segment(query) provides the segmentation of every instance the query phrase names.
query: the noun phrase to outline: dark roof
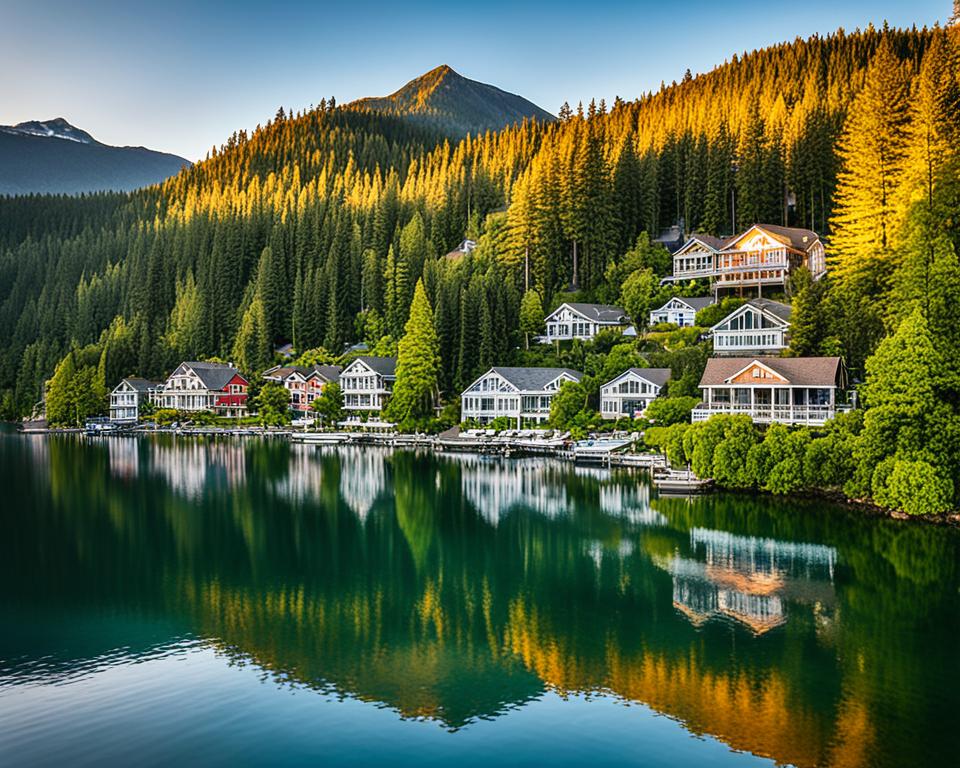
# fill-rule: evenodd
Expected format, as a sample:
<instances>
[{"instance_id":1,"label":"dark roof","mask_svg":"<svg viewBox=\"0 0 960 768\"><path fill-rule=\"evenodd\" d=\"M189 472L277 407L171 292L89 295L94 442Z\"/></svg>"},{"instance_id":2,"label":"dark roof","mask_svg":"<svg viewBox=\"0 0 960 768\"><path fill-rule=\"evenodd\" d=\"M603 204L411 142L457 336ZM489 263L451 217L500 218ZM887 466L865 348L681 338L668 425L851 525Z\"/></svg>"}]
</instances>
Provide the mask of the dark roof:
<instances>
[{"instance_id":1,"label":"dark roof","mask_svg":"<svg viewBox=\"0 0 960 768\"><path fill-rule=\"evenodd\" d=\"M187 366L193 370L207 389L212 390L219 390L226 386L229 381L241 372L229 364L193 361L187 361L182 364Z\"/></svg>"},{"instance_id":2,"label":"dark roof","mask_svg":"<svg viewBox=\"0 0 960 768\"><path fill-rule=\"evenodd\" d=\"M670 368L640 368L632 367L602 385L604 386L618 380L628 373L632 373L662 388L671 378L672 373Z\"/></svg>"},{"instance_id":3,"label":"dark roof","mask_svg":"<svg viewBox=\"0 0 960 768\"><path fill-rule=\"evenodd\" d=\"M807 229L787 227L777 225L763 224L756 224L755 226L772 234L788 240L793 248L805 252L819 239L819 235L811 230Z\"/></svg>"},{"instance_id":4,"label":"dark roof","mask_svg":"<svg viewBox=\"0 0 960 768\"><path fill-rule=\"evenodd\" d=\"M307 369L298 366L294 366L275 366L263 372L262 377L267 378L285 379L289 375L294 372L300 372L305 374Z\"/></svg>"},{"instance_id":5,"label":"dark roof","mask_svg":"<svg viewBox=\"0 0 960 768\"><path fill-rule=\"evenodd\" d=\"M685 246L694 240L698 241L714 250L718 251L722 249L730 238L725 238L717 237L712 235L695 233L695 234L690 235L684 245Z\"/></svg>"},{"instance_id":6,"label":"dark roof","mask_svg":"<svg viewBox=\"0 0 960 768\"><path fill-rule=\"evenodd\" d=\"M790 305L768 299L760 298L748 300L747 304L767 312L786 322L790 321L792 310Z\"/></svg>"},{"instance_id":7,"label":"dark roof","mask_svg":"<svg viewBox=\"0 0 960 768\"><path fill-rule=\"evenodd\" d=\"M609 305L564 302L567 306L587 318L597 322L618 323L627 319L627 314L623 308Z\"/></svg>"},{"instance_id":8,"label":"dark roof","mask_svg":"<svg viewBox=\"0 0 960 768\"><path fill-rule=\"evenodd\" d=\"M162 386L162 382L156 382L140 378L132 377L122 379L121 383L126 382L138 392L146 392L151 389L157 388Z\"/></svg>"},{"instance_id":9,"label":"dark roof","mask_svg":"<svg viewBox=\"0 0 960 768\"><path fill-rule=\"evenodd\" d=\"M358 356L354 361L361 361L369 367L370 369L383 376L390 377L395 376L397 359L392 357Z\"/></svg>"},{"instance_id":10,"label":"dark roof","mask_svg":"<svg viewBox=\"0 0 960 768\"><path fill-rule=\"evenodd\" d=\"M715 300L712 296L692 297L672 296L665 304L654 311L658 311L675 299L683 302L687 304L696 311L699 311L714 304Z\"/></svg>"},{"instance_id":11,"label":"dark roof","mask_svg":"<svg viewBox=\"0 0 960 768\"><path fill-rule=\"evenodd\" d=\"M315 365L305 371L307 376L316 374L328 381L333 382L338 381L343 368L336 365Z\"/></svg>"},{"instance_id":12,"label":"dark roof","mask_svg":"<svg viewBox=\"0 0 960 768\"><path fill-rule=\"evenodd\" d=\"M700 382L700 387L723 385L727 380L755 362L767 367L784 377L792 384L802 386L833 386L842 384L842 360L838 357L772 358L719 358L715 357L709 359Z\"/></svg>"},{"instance_id":13,"label":"dark roof","mask_svg":"<svg viewBox=\"0 0 960 768\"><path fill-rule=\"evenodd\" d=\"M537 391L542 390L548 384L564 373L568 374L578 382L584 374L567 368L527 367L495 367L491 369L519 389L523 391Z\"/></svg>"},{"instance_id":14,"label":"dark roof","mask_svg":"<svg viewBox=\"0 0 960 768\"><path fill-rule=\"evenodd\" d=\"M672 372L670 368L631 368L627 370L662 388L671 378Z\"/></svg>"}]
</instances>

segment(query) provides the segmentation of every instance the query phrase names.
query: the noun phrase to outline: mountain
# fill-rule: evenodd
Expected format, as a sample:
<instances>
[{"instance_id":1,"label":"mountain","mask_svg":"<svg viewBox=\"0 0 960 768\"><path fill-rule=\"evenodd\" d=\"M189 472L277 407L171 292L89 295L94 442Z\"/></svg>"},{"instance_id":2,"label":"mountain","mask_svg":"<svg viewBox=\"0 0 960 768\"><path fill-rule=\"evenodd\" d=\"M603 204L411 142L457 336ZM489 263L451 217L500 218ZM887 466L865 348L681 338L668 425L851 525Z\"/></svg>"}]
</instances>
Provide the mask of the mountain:
<instances>
[{"instance_id":1,"label":"mountain","mask_svg":"<svg viewBox=\"0 0 960 768\"><path fill-rule=\"evenodd\" d=\"M104 190L127 191L161 182L190 164L185 158L140 147L116 147L99 143L88 133L72 125L61 117L51 120L23 122L13 126L0 126L0 194L59 193L72 194Z\"/></svg>"},{"instance_id":2,"label":"mountain","mask_svg":"<svg viewBox=\"0 0 960 768\"><path fill-rule=\"evenodd\" d=\"M351 102L350 108L375 110L399 115L408 120L440 130L449 135L461 137L469 133L476 135L489 130L498 130L527 118L534 118L542 122L554 121L554 116L522 97L462 76L447 65L442 65L409 82L393 94L383 97L370 97Z\"/></svg>"}]
</instances>

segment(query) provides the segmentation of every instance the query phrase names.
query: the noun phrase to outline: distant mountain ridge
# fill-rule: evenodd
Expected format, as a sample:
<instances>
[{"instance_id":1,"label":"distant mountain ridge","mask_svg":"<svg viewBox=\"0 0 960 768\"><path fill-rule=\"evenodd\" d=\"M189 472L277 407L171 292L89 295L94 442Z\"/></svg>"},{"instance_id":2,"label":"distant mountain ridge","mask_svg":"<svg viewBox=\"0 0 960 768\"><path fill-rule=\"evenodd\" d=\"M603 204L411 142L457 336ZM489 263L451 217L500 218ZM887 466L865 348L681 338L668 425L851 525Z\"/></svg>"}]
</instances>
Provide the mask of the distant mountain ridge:
<instances>
[{"instance_id":1,"label":"distant mountain ridge","mask_svg":"<svg viewBox=\"0 0 960 768\"><path fill-rule=\"evenodd\" d=\"M191 163L182 157L141 147L115 147L98 142L88 133L72 125L61 116L52 120L23 122L12 126L0 126L0 195L15 195L37 193L70 194L110 190L129 191L161 182Z\"/></svg>"},{"instance_id":2,"label":"distant mountain ridge","mask_svg":"<svg viewBox=\"0 0 960 768\"><path fill-rule=\"evenodd\" d=\"M554 121L555 117L535 104L520 96L462 76L450 67L444 64L414 79L389 96L364 98L350 103L347 108L366 109L394 114L411 121L437 129L451 136L461 137L469 133L474 135L490 130L498 130L527 118L534 118L542 122Z\"/></svg>"}]
</instances>

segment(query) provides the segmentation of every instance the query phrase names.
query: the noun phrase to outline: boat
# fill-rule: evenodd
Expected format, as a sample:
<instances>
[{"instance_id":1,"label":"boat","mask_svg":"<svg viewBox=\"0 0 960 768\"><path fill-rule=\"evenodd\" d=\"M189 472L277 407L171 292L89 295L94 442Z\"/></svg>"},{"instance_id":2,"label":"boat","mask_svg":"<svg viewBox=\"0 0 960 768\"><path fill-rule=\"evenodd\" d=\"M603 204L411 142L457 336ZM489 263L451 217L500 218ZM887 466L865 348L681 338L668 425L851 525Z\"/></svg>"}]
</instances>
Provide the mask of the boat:
<instances>
[{"instance_id":1,"label":"boat","mask_svg":"<svg viewBox=\"0 0 960 768\"><path fill-rule=\"evenodd\" d=\"M713 481L709 478L704 479L696 476L692 471L686 470L681 471L668 469L654 473L653 482L661 494L670 495L689 495L703 493L712 487Z\"/></svg>"},{"instance_id":2,"label":"boat","mask_svg":"<svg viewBox=\"0 0 960 768\"><path fill-rule=\"evenodd\" d=\"M293 432L290 436L290 440L293 442L316 445L337 445L347 443L351 441L351 434L342 432Z\"/></svg>"}]
</instances>

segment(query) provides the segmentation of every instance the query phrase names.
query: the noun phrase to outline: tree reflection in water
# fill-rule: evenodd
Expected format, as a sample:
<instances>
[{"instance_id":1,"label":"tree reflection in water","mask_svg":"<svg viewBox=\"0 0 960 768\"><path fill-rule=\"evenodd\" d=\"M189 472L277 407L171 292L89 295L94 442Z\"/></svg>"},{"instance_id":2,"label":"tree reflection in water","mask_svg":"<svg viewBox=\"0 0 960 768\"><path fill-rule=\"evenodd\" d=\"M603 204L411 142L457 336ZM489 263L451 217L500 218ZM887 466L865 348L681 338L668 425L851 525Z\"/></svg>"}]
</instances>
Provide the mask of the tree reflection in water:
<instances>
[{"instance_id":1,"label":"tree reflection in water","mask_svg":"<svg viewBox=\"0 0 960 768\"><path fill-rule=\"evenodd\" d=\"M325 449L274 442L161 438L92 440L5 438L0 441L0 475L13 500L0 515L0 547L5 625L24 628L0 638L0 680L59 680L82 657L106 657L121 645L143 655L184 635L196 636L236 660L256 664L282 682L386 704L405 717L431 717L452 730L519 706L551 688L563 694L602 691L647 705L738 748L794 764L909 764L922 743L932 763L955 754L960 744L951 723L960 702L955 646L958 629L958 538L953 531L858 517L826 505L722 494L693 500L657 498L641 475L605 470L579 470L544 459L499 460L372 449ZM72 638L66 616L85 616L84 642ZM61 638L55 647L38 639L31 625ZM139 635L132 628L147 620L153 629Z\"/></svg>"}]
</instances>

